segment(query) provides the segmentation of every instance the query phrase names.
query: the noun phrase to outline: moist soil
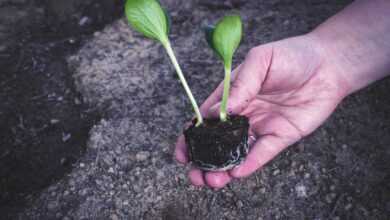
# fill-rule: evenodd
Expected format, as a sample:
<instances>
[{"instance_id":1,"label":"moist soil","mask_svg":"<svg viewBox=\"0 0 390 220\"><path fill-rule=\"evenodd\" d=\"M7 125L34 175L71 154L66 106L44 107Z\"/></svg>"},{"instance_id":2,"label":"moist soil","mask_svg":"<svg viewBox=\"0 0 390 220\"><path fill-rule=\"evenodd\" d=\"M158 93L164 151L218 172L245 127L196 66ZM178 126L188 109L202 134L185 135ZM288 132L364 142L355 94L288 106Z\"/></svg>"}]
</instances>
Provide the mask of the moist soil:
<instances>
[{"instance_id":1,"label":"moist soil","mask_svg":"<svg viewBox=\"0 0 390 220\"><path fill-rule=\"evenodd\" d=\"M13 34L22 38L11 41L28 45L33 56L26 52L24 58L30 65L24 70L17 60L20 49L2 53L1 78L0 96L1 122L1 169L9 175L18 175L27 188L37 180L42 180L40 187L22 192L25 203L23 208L14 211L14 205L2 206L1 218L6 219L141 219L256 219L388 219L390 208L390 100L388 96L390 79L383 80L345 99L327 121L312 134L282 153L271 162L248 178L233 181L221 190L193 187L186 176L190 167L177 164L173 158L174 144L177 136L183 132L183 126L192 116L190 105L162 46L131 31L123 17L81 41L62 37L65 43L48 51L42 45L47 47L59 39L37 37L34 41L24 40L24 34ZM223 68L207 45L200 27L212 23L232 10L239 10L243 18L245 37L235 57L235 66L243 60L248 50L256 45L306 33L345 6L350 1L313 1L271 0L267 1L243 0L220 1L198 0L194 1L162 0L162 4L167 5L172 18L172 44L197 100L203 101L223 78ZM94 20L84 19L81 12L72 16L61 16L62 19L42 19L39 23L59 21L59 27L70 25L65 18L76 18L72 24L85 24ZM32 1L19 0L13 5L0 3L1 7L19 8ZM5 159L7 155L26 155L26 159L21 160ZM24 16L20 13L20 21L39 19L39 16ZM62 158L69 158L67 171L60 166ZM90 119L90 112L98 112L100 116L97 120ZM8 168L23 166L32 173ZM49 14L66 14L60 11L53 13L42 13L44 18ZM109 7L103 6L102 14L109 13ZM18 190L8 191L19 196ZM34 10L39 14L42 6ZM42 95L35 98L34 91ZM61 33L59 28L51 33ZM4 24L0 28L4 36ZM7 30L7 36L15 33ZM33 32L42 35L45 31ZM51 129L43 128L46 123ZM54 173L55 179L47 173ZM81 137L73 140L78 133ZM23 140L21 145L15 140ZM52 120L61 117L59 122ZM4 154L7 150L13 153Z\"/></svg>"},{"instance_id":2,"label":"moist soil","mask_svg":"<svg viewBox=\"0 0 390 220\"><path fill-rule=\"evenodd\" d=\"M249 122L247 117L243 116L230 116L227 121L221 121L219 118L205 119L201 125L196 126L196 120L194 120L191 126L184 131L185 138L188 148L189 158L193 165L203 170L218 171L230 169L239 164L245 159L249 149L248 136Z\"/></svg>"},{"instance_id":3,"label":"moist soil","mask_svg":"<svg viewBox=\"0 0 390 220\"><path fill-rule=\"evenodd\" d=\"M117 17L115 13L119 7L113 4L108 4L101 1L86 1L81 4L76 1L59 0L54 5L52 1L10 1L0 1L0 100L0 207L1 219L12 218L23 206L27 197L32 197L51 184L61 179L72 169L73 165L84 153L89 130L98 118L98 113L83 102L81 96L75 89L74 83L65 58L69 54L75 52L94 30L99 29ZM84 20L82 25L79 20Z\"/></svg>"}]
</instances>

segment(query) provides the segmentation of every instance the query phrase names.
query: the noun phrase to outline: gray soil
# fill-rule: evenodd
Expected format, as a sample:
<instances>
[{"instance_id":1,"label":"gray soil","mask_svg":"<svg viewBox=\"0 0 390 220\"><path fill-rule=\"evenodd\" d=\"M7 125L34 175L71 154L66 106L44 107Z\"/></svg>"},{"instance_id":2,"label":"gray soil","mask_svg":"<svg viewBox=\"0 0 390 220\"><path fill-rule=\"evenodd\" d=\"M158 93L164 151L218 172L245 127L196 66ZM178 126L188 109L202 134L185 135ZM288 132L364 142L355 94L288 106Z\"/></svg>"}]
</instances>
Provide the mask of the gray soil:
<instances>
[{"instance_id":1,"label":"gray soil","mask_svg":"<svg viewBox=\"0 0 390 220\"><path fill-rule=\"evenodd\" d=\"M38 196L29 198L27 207L17 215L21 219L216 219L388 219L390 212L390 102L388 95L390 80L384 80L346 99L324 125L311 135L282 153L274 160L249 178L236 180L221 190L193 187L185 175L189 168L176 163L173 158L175 138L182 132L183 124L192 118L191 108L167 56L161 46L134 33L123 18L98 31L78 52L68 57L67 61L77 89L86 103L94 107L104 117L90 129L85 154L75 163L72 171L59 181L46 188ZM234 0L215 3L206 0L190 1L167 0L162 3L168 6L172 19L171 41L191 87L199 102L205 99L223 77L222 66L207 45L200 27L205 24L212 23L233 9L239 11L243 18L245 26L245 38L236 56L236 64L243 60L247 51L255 45L305 33L345 6L348 1L302 1L282 0L276 1Z\"/></svg>"}]
</instances>

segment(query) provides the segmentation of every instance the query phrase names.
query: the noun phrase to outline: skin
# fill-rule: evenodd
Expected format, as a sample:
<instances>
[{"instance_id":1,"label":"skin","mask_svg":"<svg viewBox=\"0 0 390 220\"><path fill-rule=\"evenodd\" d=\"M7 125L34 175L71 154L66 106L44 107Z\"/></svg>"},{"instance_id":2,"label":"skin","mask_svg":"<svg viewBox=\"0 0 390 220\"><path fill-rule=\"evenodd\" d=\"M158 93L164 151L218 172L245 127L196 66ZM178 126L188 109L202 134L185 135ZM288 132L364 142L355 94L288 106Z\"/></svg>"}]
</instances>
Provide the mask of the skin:
<instances>
[{"instance_id":1,"label":"skin","mask_svg":"<svg viewBox=\"0 0 390 220\"><path fill-rule=\"evenodd\" d=\"M233 73L232 86L228 104L228 113L248 116L250 121L251 149L245 161L239 166L229 171L219 172L204 172L193 167L188 174L192 183L197 186L207 186L215 188L223 187L235 178L240 178L248 176L259 169L289 146L311 133L323 123L332 113L343 98L375 81L390 74L390 1L382 0L364 0L356 1L342 11L325 22L308 34L262 45L251 49L243 62ZM202 114L207 117L218 117L220 102L222 94L222 83L218 88L211 94L201 107ZM186 147L184 137L180 136L177 141L175 153L176 159L183 164L188 163Z\"/></svg>"}]
</instances>

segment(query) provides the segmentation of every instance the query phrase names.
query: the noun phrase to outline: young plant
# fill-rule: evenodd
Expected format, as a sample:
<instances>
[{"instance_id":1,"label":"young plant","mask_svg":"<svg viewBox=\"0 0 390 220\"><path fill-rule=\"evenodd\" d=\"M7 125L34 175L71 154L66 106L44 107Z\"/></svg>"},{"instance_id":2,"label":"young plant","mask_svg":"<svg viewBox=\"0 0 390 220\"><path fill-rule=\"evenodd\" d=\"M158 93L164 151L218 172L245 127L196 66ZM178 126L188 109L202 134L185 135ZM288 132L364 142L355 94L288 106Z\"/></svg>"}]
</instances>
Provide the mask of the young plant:
<instances>
[{"instance_id":1,"label":"young plant","mask_svg":"<svg viewBox=\"0 0 390 220\"><path fill-rule=\"evenodd\" d=\"M194 97L186 81L180 66L178 63L170 43L168 35L169 35L170 23L169 17L167 13L161 6L158 0L127 0L125 7L125 13L127 18L129 22L133 28L147 37L157 41L161 43L165 49L176 71L195 112L197 120L197 126L203 123L203 119L198 106Z\"/></svg>"},{"instance_id":2,"label":"young plant","mask_svg":"<svg viewBox=\"0 0 390 220\"><path fill-rule=\"evenodd\" d=\"M214 26L210 26L206 27L206 38L209 45L216 53L220 58L223 61L225 74L222 100L220 108L220 121L227 121L227 104L229 95L232 64L233 55L240 43L242 36L242 24L240 16L236 15L229 15L231 16L226 16L222 19Z\"/></svg>"}]
</instances>

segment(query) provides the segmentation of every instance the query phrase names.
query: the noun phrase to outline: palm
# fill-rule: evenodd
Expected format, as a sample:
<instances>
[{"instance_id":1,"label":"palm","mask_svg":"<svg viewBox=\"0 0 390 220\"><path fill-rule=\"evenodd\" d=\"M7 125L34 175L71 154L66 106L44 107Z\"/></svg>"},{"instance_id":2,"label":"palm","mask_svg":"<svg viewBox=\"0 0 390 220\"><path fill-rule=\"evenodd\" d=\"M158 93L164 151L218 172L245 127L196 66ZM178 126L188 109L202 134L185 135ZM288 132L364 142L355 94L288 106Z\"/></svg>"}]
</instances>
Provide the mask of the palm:
<instances>
[{"instance_id":1,"label":"palm","mask_svg":"<svg viewBox=\"0 0 390 220\"><path fill-rule=\"evenodd\" d=\"M328 117L343 97L343 89L338 87L337 79L331 78L330 70L320 57L318 50L312 48L309 40L303 37L299 37L273 43L253 49L248 55L244 63L237 68L228 105L230 114L246 115L250 122L250 129L253 145L249 154L243 164L229 172L210 172L203 175L200 170L193 169L189 175L193 183L200 185L205 181L209 186L220 187L230 181L232 177L242 177L250 174L262 166L287 147L313 131ZM221 94L221 85L206 101L202 106L203 113L216 116ZM180 138L177 147L177 159L183 162L183 156L181 156L180 149L184 149L184 141Z\"/></svg>"}]
</instances>

